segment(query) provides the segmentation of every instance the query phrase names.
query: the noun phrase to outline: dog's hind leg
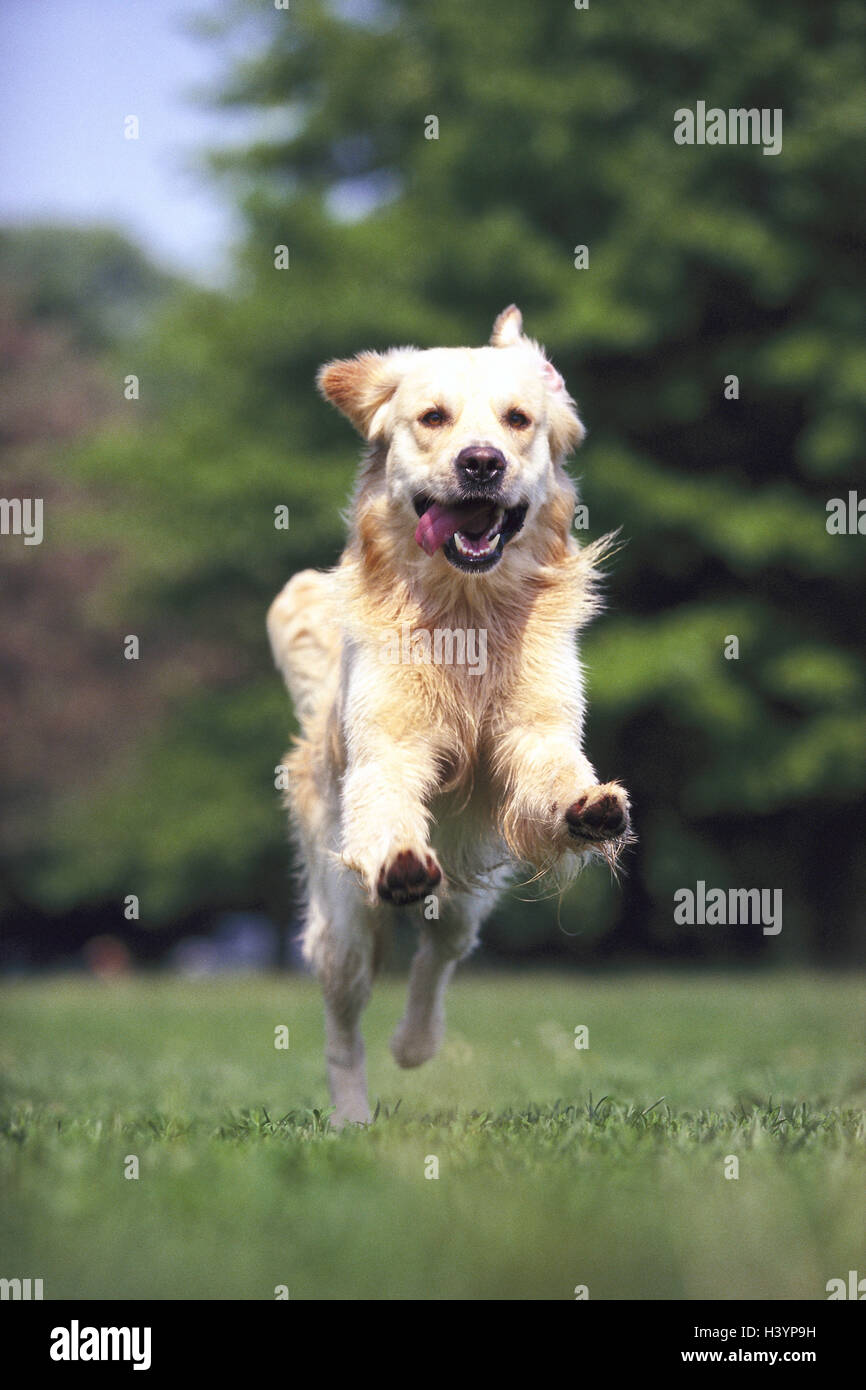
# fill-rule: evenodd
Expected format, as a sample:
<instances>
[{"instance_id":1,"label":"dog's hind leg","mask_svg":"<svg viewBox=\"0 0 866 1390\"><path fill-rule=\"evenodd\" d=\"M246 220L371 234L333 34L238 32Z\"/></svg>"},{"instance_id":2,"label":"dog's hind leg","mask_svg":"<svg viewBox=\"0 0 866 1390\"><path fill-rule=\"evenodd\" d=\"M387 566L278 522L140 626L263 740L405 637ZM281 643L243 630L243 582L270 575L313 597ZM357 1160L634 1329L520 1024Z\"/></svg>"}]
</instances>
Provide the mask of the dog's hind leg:
<instances>
[{"instance_id":1,"label":"dog's hind leg","mask_svg":"<svg viewBox=\"0 0 866 1390\"><path fill-rule=\"evenodd\" d=\"M371 1118L367 1094L365 1050L360 1026L362 1013L369 999L374 977L386 944L384 937L388 924L387 914L369 908L353 884L348 884L346 875L330 868L318 876L311 892L303 948L321 983L324 999L327 1067L331 1096L335 1109L330 1121L335 1130L348 1123L367 1123Z\"/></svg>"},{"instance_id":2,"label":"dog's hind leg","mask_svg":"<svg viewBox=\"0 0 866 1390\"><path fill-rule=\"evenodd\" d=\"M398 1064L405 1069L418 1066L433 1057L441 1045L445 1026L444 1000L447 986L458 962L469 954L477 943L480 927L498 895L498 888L470 893L454 893L443 903L439 920L422 922L419 944L411 967L406 1011L391 1040L391 1051Z\"/></svg>"}]
</instances>

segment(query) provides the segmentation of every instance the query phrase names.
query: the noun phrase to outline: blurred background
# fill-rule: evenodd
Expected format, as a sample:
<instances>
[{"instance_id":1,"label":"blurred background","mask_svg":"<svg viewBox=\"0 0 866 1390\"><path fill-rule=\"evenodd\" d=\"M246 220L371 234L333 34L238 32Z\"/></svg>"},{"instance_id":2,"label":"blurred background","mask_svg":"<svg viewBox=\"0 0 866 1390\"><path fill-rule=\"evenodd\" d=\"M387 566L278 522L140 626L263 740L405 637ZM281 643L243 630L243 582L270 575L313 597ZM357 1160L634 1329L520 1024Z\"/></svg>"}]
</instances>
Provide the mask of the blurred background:
<instances>
[{"instance_id":1,"label":"blurred background","mask_svg":"<svg viewBox=\"0 0 866 1390\"><path fill-rule=\"evenodd\" d=\"M7 0L0 21L6 70L0 211L0 496L44 498L43 544L1 536L0 707L0 968L9 973L58 964L110 974L157 962L191 973L296 964L297 904L275 774L293 728L287 697L272 666L263 624L269 601L294 570L336 562L359 446L346 423L314 392L320 362L371 347L479 344L512 300L565 376L590 432L572 467L588 511L586 541L619 527L626 543L608 569L606 612L585 635L591 760L630 788L639 838L620 886L595 867L560 901L517 888L488 923L480 964L535 959L584 965L662 961L842 966L866 960L862 797L865 775L863 535L827 533L827 501L866 487L861 430L866 358L857 269L863 243L864 11L853 1L619 3L577 11L563 0L332 0L293 5L74 2L40 7ZM674 144L674 109L706 105L783 109L783 152ZM676 925L674 892L708 886L782 889L784 927ZM138 660L124 658L127 636L139 638ZM275 269L276 247L288 247L289 268Z\"/></svg>"}]
</instances>

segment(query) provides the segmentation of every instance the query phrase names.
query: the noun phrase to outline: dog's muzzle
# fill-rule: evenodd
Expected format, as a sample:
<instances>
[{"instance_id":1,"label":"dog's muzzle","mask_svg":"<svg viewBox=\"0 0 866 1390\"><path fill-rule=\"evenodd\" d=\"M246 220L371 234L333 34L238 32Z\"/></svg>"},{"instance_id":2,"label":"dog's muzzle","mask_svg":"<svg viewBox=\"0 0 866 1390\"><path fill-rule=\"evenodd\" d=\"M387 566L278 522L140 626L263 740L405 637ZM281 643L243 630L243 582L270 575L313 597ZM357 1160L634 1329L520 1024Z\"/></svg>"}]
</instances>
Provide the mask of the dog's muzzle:
<instances>
[{"instance_id":1,"label":"dog's muzzle","mask_svg":"<svg viewBox=\"0 0 866 1390\"><path fill-rule=\"evenodd\" d=\"M415 533L416 542L432 557L440 547L446 559L455 567L466 572L480 573L492 569L501 559L504 546L523 527L529 504L522 503L510 508L490 496L481 494L474 497L464 497L449 503L440 503L422 494L414 499L415 510L420 518Z\"/></svg>"}]
</instances>

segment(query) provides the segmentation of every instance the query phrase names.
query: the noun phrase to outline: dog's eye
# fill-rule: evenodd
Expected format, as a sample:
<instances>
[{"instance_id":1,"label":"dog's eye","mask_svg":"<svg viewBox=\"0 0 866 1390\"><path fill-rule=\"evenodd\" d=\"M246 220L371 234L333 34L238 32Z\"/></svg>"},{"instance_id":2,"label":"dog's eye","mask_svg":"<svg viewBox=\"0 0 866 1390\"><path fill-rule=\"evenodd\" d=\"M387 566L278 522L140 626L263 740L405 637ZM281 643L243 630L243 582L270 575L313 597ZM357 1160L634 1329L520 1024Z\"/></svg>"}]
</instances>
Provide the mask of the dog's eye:
<instances>
[{"instance_id":1,"label":"dog's eye","mask_svg":"<svg viewBox=\"0 0 866 1390\"><path fill-rule=\"evenodd\" d=\"M532 423L530 418L525 412L518 408L512 408L507 413L505 418L508 425L512 428L518 430L523 430L529 427Z\"/></svg>"},{"instance_id":2,"label":"dog's eye","mask_svg":"<svg viewBox=\"0 0 866 1390\"><path fill-rule=\"evenodd\" d=\"M419 423L432 428L440 427L446 423L447 415L444 410L437 408L429 409L419 417Z\"/></svg>"}]
</instances>

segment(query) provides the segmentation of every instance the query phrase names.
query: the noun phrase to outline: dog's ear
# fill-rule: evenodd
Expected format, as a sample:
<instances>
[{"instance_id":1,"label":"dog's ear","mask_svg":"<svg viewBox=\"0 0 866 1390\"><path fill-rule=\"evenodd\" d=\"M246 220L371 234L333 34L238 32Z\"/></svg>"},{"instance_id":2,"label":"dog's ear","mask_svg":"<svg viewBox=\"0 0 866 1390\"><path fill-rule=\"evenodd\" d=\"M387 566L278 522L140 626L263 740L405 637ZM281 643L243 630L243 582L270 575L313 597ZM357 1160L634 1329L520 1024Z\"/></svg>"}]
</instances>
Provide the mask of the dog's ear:
<instances>
[{"instance_id":1,"label":"dog's ear","mask_svg":"<svg viewBox=\"0 0 866 1390\"><path fill-rule=\"evenodd\" d=\"M387 406L398 385L405 366L405 352L391 352L384 354L373 352L364 352L351 359L338 359L324 365L317 373L317 384L322 394L346 416L365 439L372 440L381 433Z\"/></svg>"},{"instance_id":2,"label":"dog's ear","mask_svg":"<svg viewBox=\"0 0 866 1390\"><path fill-rule=\"evenodd\" d=\"M561 458L572 452L584 438L585 430L579 418L575 404L567 392L563 378L546 356L542 347L535 341L524 337L521 310L512 303L499 314L493 326L490 343L494 347L526 346L537 354L548 397L548 430L551 452L555 458Z\"/></svg>"},{"instance_id":3,"label":"dog's ear","mask_svg":"<svg viewBox=\"0 0 866 1390\"><path fill-rule=\"evenodd\" d=\"M585 435L585 429L578 415L576 405L568 393L562 376L548 359L541 352L542 374L548 397L548 431L551 453L554 458L563 458L572 452L581 442Z\"/></svg>"},{"instance_id":4,"label":"dog's ear","mask_svg":"<svg viewBox=\"0 0 866 1390\"><path fill-rule=\"evenodd\" d=\"M522 313L515 304L511 304L499 314L494 323L490 339L490 345L497 347L506 347L515 346L522 341Z\"/></svg>"}]
</instances>

